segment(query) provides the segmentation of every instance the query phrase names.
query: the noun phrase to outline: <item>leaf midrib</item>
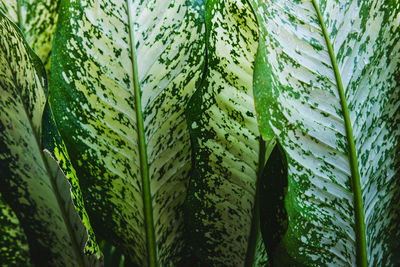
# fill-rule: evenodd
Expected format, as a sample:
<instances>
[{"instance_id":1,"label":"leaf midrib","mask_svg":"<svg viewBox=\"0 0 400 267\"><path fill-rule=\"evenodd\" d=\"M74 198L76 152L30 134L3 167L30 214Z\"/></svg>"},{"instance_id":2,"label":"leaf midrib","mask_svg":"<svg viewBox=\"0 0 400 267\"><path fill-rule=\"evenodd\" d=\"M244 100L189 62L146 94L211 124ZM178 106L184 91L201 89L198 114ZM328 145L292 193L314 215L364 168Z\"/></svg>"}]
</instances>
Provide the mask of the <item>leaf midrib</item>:
<instances>
[{"instance_id":1,"label":"leaf midrib","mask_svg":"<svg viewBox=\"0 0 400 267\"><path fill-rule=\"evenodd\" d=\"M321 14L317 4L315 0L311 0L316 11L318 18L326 43L334 71L341 103L345 124L346 133L349 152L352 185L355 217L356 247L357 266L364 267L368 266L366 244L365 227L362 196L360 181L360 177L353 132L346 98L341 77L331 42Z\"/></svg>"},{"instance_id":2,"label":"leaf midrib","mask_svg":"<svg viewBox=\"0 0 400 267\"><path fill-rule=\"evenodd\" d=\"M144 205L144 213L147 251L148 255L148 265L151 267L157 267L157 256L154 225L153 213L152 198L151 193L149 171L147 153L145 133L141 99L140 85L138 75L137 57L136 53L134 37L134 24L132 10L132 1L127 0L128 20L130 40L131 60L132 64L134 89L133 93L134 95L135 101L137 128L140 163L140 167L143 189L142 193Z\"/></svg>"}]
</instances>

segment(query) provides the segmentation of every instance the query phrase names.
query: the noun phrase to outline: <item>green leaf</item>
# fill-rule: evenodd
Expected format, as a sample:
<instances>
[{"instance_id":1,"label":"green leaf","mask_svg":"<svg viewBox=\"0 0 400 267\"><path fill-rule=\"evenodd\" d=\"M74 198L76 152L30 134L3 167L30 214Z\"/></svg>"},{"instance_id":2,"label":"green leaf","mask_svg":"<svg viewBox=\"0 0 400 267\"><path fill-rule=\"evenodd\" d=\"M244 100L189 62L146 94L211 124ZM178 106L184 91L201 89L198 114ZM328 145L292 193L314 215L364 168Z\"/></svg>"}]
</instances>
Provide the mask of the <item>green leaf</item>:
<instances>
[{"instance_id":1,"label":"green leaf","mask_svg":"<svg viewBox=\"0 0 400 267\"><path fill-rule=\"evenodd\" d=\"M97 234L118 248L137 266L175 264L179 262L184 244L182 235L183 223L182 207L185 197L191 163L190 140L184 115L186 104L201 79L204 62L204 44L203 1L165 1L62 1L59 10L59 22L54 38L50 100L60 132L70 152L72 162L81 178L81 182L91 220Z\"/></svg>"},{"instance_id":2,"label":"green leaf","mask_svg":"<svg viewBox=\"0 0 400 267\"><path fill-rule=\"evenodd\" d=\"M113 267L124 266L124 257L122 254L121 250L111 245L105 241L102 241L101 245L101 249L104 255L104 267Z\"/></svg>"},{"instance_id":3,"label":"green leaf","mask_svg":"<svg viewBox=\"0 0 400 267\"><path fill-rule=\"evenodd\" d=\"M272 152L266 164L261 181L260 192L260 202L262 203L260 211L260 215L262 235L265 242L267 253L269 256L271 266L279 265L284 266L290 266L297 265L287 255L279 252L279 243L286 232L288 223L284 197L287 191L287 164L280 144L278 144Z\"/></svg>"},{"instance_id":4,"label":"green leaf","mask_svg":"<svg viewBox=\"0 0 400 267\"><path fill-rule=\"evenodd\" d=\"M258 234L256 244L254 257L252 266L255 267L269 267L270 265L267 252L265 246L263 239L261 235L262 234Z\"/></svg>"},{"instance_id":5,"label":"green leaf","mask_svg":"<svg viewBox=\"0 0 400 267\"><path fill-rule=\"evenodd\" d=\"M399 110L400 40L399 14L400 6L394 1L275 1L252 1L253 9L257 11L258 20L261 27L261 38L255 70L255 96L261 129L264 139L277 135L287 158L288 178L288 190L284 197L288 220L288 228L275 248L275 254L287 254L294 262L311 266L335 265L340 266L394 266L400 263L398 251L400 247L400 221L398 207L400 201L399 170L400 114Z\"/></svg>"},{"instance_id":6,"label":"green leaf","mask_svg":"<svg viewBox=\"0 0 400 267\"><path fill-rule=\"evenodd\" d=\"M53 164L56 175L56 179L65 180L65 177L68 181L68 190L72 189L70 194L64 195L62 200L65 205L72 200L74 208L69 207L66 209L67 215L73 227L73 232L81 234L76 236L75 242L79 244L79 249L85 253L85 255L93 255L93 256L85 258L85 265L96 266L102 263L97 260L102 257L99 246L97 242L87 213L85 209L84 199L80 187L78 178L75 170L72 165L65 145L61 137L54 121L54 116L48 103L45 108L42 120L43 131L42 138L42 146L44 147L44 151L50 155L51 159L56 161L58 165L57 166ZM78 218L75 214L77 210L80 218Z\"/></svg>"},{"instance_id":7,"label":"green leaf","mask_svg":"<svg viewBox=\"0 0 400 267\"><path fill-rule=\"evenodd\" d=\"M33 263L39 266L82 266L87 263L94 267L100 264L96 258L100 256L83 207L83 202L75 173L69 162L68 155L56 132L55 125L48 107L45 112L45 126L42 130L42 114L45 109L47 85L45 72L43 65L24 40L18 28L0 11L0 77L0 189L5 202L9 204L21 223L28 240ZM52 141L42 143L40 137L42 132L46 136L52 128ZM83 253L84 248L87 255ZM46 147L42 150L42 145Z\"/></svg>"},{"instance_id":8,"label":"green leaf","mask_svg":"<svg viewBox=\"0 0 400 267\"><path fill-rule=\"evenodd\" d=\"M16 24L17 24L23 33L29 45L35 52L46 66L46 71L50 71L50 59L53 36L58 17L58 12L59 0L48 0L44 1L32 0L0 0L0 7L9 18Z\"/></svg>"},{"instance_id":9,"label":"green leaf","mask_svg":"<svg viewBox=\"0 0 400 267\"><path fill-rule=\"evenodd\" d=\"M256 247L258 231L257 216L253 216L253 209L255 205L257 175L259 167L264 168L264 149L260 149L260 141L252 90L253 63L255 59L258 42L257 22L247 1L223 1L213 0L206 3L207 47L207 72L202 86L195 94L188 105L187 118L190 128L194 153L193 158L193 171L186 204L186 231L190 239L187 262L196 262L200 266L252 266ZM254 229L251 234L252 224Z\"/></svg>"},{"instance_id":10,"label":"green leaf","mask_svg":"<svg viewBox=\"0 0 400 267\"><path fill-rule=\"evenodd\" d=\"M18 15L18 0L0 0L0 10L12 21L18 25L18 20L19 22Z\"/></svg>"},{"instance_id":11,"label":"green leaf","mask_svg":"<svg viewBox=\"0 0 400 267\"><path fill-rule=\"evenodd\" d=\"M25 266L32 266L30 259L30 254L26 236L19 222L19 221L11 207L3 201L1 194L0 195L0 266L8 266L12 267Z\"/></svg>"}]
</instances>

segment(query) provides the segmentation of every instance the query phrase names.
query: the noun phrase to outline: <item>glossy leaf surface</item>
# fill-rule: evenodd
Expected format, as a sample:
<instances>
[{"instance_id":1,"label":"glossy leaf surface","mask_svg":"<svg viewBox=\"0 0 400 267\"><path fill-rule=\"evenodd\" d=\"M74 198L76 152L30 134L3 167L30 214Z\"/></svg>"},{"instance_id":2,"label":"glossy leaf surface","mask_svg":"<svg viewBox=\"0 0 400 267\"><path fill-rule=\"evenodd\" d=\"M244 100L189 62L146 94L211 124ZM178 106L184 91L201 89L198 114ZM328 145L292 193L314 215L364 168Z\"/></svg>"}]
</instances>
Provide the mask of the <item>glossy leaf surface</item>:
<instances>
[{"instance_id":1,"label":"glossy leaf surface","mask_svg":"<svg viewBox=\"0 0 400 267\"><path fill-rule=\"evenodd\" d=\"M71 150L72 160L79 174L85 178L81 182L90 216L94 221L96 231L113 244L122 248L124 252L137 266L178 263L184 246L182 234L183 224L182 206L185 198L191 161L190 141L184 114L187 102L201 79L204 61L203 1L180 1L61 1L59 26L56 32L52 61L51 102L61 134Z\"/></svg>"},{"instance_id":2,"label":"glossy leaf surface","mask_svg":"<svg viewBox=\"0 0 400 267\"><path fill-rule=\"evenodd\" d=\"M197 263L201 266L244 266L247 257L251 266L254 256L247 255L248 251L255 199L257 175L260 158L260 142L253 97L252 85L253 65L258 43L258 33L255 18L248 3L244 1L228 1L208 1L206 5L207 47L207 72L202 86L191 99L187 113L194 148L193 163L193 172L186 205L186 222L187 232L190 239L188 261ZM255 238L250 246L255 246L257 238Z\"/></svg>"},{"instance_id":3,"label":"glossy leaf surface","mask_svg":"<svg viewBox=\"0 0 400 267\"><path fill-rule=\"evenodd\" d=\"M354 266L356 262L360 266L394 266L399 264L399 230L400 222L398 209L400 201L399 172L400 112L399 91L400 42L399 15L400 7L396 1L274 1L253 1L253 8L256 12L261 29L261 39L255 71L255 93L257 110L260 115L261 131L265 139L277 135L287 158L288 178L288 190L285 196L285 206L288 218L288 228L276 247L275 258L282 254L294 264L304 264L308 266Z\"/></svg>"}]
</instances>

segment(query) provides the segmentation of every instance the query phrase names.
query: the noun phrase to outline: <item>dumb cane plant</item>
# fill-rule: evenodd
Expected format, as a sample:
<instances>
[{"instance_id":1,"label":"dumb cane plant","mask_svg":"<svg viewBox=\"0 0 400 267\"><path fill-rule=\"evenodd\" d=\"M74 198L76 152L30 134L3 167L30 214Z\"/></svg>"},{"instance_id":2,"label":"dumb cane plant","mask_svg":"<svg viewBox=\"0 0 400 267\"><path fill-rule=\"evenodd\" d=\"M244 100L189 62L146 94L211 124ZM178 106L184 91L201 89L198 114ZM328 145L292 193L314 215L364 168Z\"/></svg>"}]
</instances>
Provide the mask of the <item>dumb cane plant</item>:
<instances>
[{"instance_id":1,"label":"dumb cane plant","mask_svg":"<svg viewBox=\"0 0 400 267\"><path fill-rule=\"evenodd\" d=\"M0 266L120 266L122 262L112 262L108 247L114 246L125 256L125 266L396 266L400 264L400 156L400 4L394 0L381 1L253 0L98 1L56 0L0 0Z\"/></svg>"}]
</instances>

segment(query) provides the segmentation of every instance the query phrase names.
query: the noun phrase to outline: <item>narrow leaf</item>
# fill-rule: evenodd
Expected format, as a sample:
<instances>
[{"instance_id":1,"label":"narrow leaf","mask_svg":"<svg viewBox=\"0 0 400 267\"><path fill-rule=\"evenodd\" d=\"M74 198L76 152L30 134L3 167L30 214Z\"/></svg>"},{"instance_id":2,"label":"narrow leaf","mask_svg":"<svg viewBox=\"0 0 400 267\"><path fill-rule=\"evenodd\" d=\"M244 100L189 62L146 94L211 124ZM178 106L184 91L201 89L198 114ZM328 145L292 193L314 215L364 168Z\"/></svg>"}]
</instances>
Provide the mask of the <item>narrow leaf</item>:
<instances>
[{"instance_id":1,"label":"narrow leaf","mask_svg":"<svg viewBox=\"0 0 400 267\"><path fill-rule=\"evenodd\" d=\"M184 245L182 235L183 223L182 206L185 198L191 161L190 141L184 114L187 102L201 79L204 61L204 47L203 6L202 1L61 1L59 23L55 34L52 59L51 104L62 136L71 152L72 162L79 175L86 178L80 181L87 201L87 207L96 232L113 245L122 249L124 254L137 266L167 265L179 262Z\"/></svg>"},{"instance_id":2,"label":"narrow leaf","mask_svg":"<svg viewBox=\"0 0 400 267\"><path fill-rule=\"evenodd\" d=\"M85 265L94 266L101 264L99 260L102 256L87 214L76 172L71 163L68 153L54 121L54 117L48 104L47 104L45 108L42 120L43 131L42 138L42 145L46 154L50 166L52 166L55 179L54 179L59 185L60 190L71 191L71 194L60 195L61 200L66 207L65 211L67 214L66 219L70 221L74 235L74 242L78 243L78 247L79 251L91 256L84 258ZM64 183L65 179L67 179L69 183ZM70 205L71 199L72 198L73 205ZM56 161L57 165L52 162Z\"/></svg>"}]
</instances>

